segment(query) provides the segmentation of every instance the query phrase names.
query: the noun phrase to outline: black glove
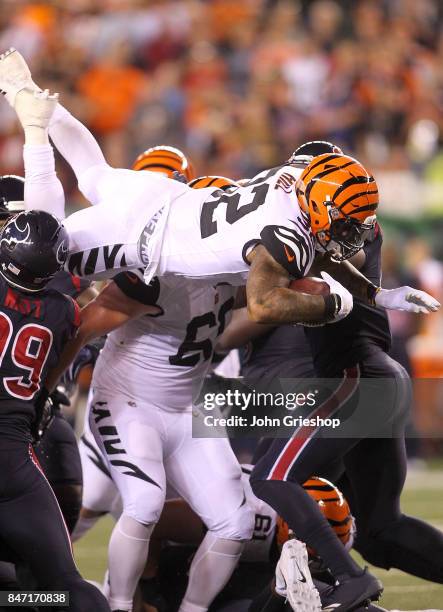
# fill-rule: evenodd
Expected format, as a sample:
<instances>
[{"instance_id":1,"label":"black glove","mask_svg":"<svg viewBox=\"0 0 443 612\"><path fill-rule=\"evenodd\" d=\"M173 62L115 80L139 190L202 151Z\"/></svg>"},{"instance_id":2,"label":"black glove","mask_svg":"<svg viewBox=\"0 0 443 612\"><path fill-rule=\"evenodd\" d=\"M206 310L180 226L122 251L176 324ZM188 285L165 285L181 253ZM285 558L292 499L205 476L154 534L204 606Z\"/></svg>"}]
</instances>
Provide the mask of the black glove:
<instances>
[{"instance_id":1,"label":"black glove","mask_svg":"<svg viewBox=\"0 0 443 612\"><path fill-rule=\"evenodd\" d=\"M50 425L54 417L54 406L52 400L50 399L48 390L43 386L39 393L34 404L35 412L35 417L31 425L31 433L34 444L38 443L46 430Z\"/></svg>"},{"instance_id":2,"label":"black glove","mask_svg":"<svg viewBox=\"0 0 443 612\"><path fill-rule=\"evenodd\" d=\"M70 406L71 404L69 397L61 390L58 386L50 395L50 399L53 403L54 411L60 411L61 406Z\"/></svg>"},{"instance_id":3,"label":"black glove","mask_svg":"<svg viewBox=\"0 0 443 612\"><path fill-rule=\"evenodd\" d=\"M88 365L94 365L98 357L101 348L95 344L86 344L79 352L70 366L63 375L61 381L64 386L68 389L76 384L80 372L82 368Z\"/></svg>"}]
</instances>

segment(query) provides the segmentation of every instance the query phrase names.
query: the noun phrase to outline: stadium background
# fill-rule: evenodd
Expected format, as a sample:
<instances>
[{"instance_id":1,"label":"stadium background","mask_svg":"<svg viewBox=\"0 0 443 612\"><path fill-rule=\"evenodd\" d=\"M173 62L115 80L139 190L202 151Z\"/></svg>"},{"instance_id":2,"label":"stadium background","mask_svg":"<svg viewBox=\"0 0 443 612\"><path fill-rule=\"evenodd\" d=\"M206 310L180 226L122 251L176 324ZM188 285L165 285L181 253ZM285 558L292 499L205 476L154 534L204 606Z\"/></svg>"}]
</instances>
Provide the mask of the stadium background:
<instances>
[{"instance_id":1,"label":"stadium background","mask_svg":"<svg viewBox=\"0 0 443 612\"><path fill-rule=\"evenodd\" d=\"M207 0L79 0L44 2L0 0L0 49L16 46L30 63L36 82L61 94L62 102L96 134L111 165L126 167L146 147L162 143L179 146L191 157L198 174L220 174L236 178L250 176L260 170L280 163L302 142L316 138L333 140L372 169L379 183L381 195L380 215L385 233L384 287L414 282L443 300L443 5L440 0ZM410 452L415 470L405 497L406 509L443 526L442 460L443 450L443 392L438 380L418 385ZM428 379L443 376L443 314L421 319L397 312L391 319L397 354L417 378ZM392 587L385 604L405 607L432 606L443 603L443 589L415 581L393 572L383 581ZM9 108L0 104L0 152L2 173L22 173L22 135ZM98 579L106 545L96 530L78 548L81 567L87 568L87 575ZM85 205L75 188L74 176L60 158L57 164L71 210Z\"/></svg>"}]
</instances>

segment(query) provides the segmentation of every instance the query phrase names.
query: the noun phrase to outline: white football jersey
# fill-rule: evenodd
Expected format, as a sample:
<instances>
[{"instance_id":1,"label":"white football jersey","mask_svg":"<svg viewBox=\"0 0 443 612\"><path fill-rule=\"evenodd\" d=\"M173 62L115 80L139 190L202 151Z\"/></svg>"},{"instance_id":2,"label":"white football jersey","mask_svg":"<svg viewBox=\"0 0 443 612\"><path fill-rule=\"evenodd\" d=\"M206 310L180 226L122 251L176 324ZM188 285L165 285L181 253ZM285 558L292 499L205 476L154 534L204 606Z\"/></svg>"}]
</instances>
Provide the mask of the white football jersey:
<instances>
[{"instance_id":1,"label":"white football jersey","mask_svg":"<svg viewBox=\"0 0 443 612\"><path fill-rule=\"evenodd\" d=\"M277 512L265 502L254 495L249 480L253 467L252 465L242 464L242 481L247 501L249 505L253 510L255 514L255 524L252 539L246 542L242 555L240 560L246 562L269 562L271 547L276 534L277 522Z\"/></svg>"},{"instance_id":2,"label":"white football jersey","mask_svg":"<svg viewBox=\"0 0 443 612\"><path fill-rule=\"evenodd\" d=\"M167 410L190 410L200 390L204 378L210 365L215 340L228 323L234 303L235 288L226 284L220 284L215 287L185 278L154 278L149 285L145 285L142 273L126 272L116 276L114 281L126 295L143 303L158 306L158 314L144 316L129 322L109 335L94 373L94 383L101 385L106 385L124 394Z\"/></svg>"},{"instance_id":3,"label":"white football jersey","mask_svg":"<svg viewBox=\"0 0 443 612\"><path fill-rule=\"evenodd\" d=\"M171 275L214 281L225 281L235 285L244 284L249 270L246 255L259 242L263 243L273 256L296 278L304 277L311 265L315 254L315 244L307 215L300 209L295 192L295 184L303 169L287 165L262 172L244 186L228 191L209 188L190 191L172 199L167 220L165 225L156 273L160 277ZM144 278L149 281L154 267L151 261Z\"/></svg>"}]
</instances>

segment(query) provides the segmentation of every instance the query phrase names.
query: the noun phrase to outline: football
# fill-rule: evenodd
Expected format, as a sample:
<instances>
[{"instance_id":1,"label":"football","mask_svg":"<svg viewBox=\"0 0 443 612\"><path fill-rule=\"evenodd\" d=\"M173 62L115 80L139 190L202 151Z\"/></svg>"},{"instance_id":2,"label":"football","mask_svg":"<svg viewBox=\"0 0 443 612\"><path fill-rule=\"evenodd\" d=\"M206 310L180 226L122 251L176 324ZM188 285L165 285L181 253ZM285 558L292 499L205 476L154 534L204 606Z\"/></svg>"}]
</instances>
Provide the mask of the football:
<instances>
[{"instance_id":1,"label":"football","mask_svg":"<svg viewBox=\"0 0 443 612\"><path fill-rule=\"evenodd\" d=\"M328 284L320 278L314 277L305 277L303 278L294 280L290 282L289 287L292 290L312 295L321 295L325 296L330 294L330 288Z\"/></svg>"}]
</instances>

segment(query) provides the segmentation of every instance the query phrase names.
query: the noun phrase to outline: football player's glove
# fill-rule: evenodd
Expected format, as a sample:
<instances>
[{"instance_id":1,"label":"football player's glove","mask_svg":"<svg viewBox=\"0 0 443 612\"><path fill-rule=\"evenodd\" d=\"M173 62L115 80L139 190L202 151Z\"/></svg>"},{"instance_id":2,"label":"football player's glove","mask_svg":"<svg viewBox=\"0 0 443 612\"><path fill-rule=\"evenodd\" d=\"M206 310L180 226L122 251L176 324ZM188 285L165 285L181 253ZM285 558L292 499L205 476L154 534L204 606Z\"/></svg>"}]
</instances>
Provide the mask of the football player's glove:
<instances>
[{"instance_id":1,"label":"football player's glove","mask_svg":"<svg viewBox=\"0 0 443 612\"><path fill-rule=\"evenodd\" d=\"M61 381L66 389L70 389L77 382L81 369L89 365L94 365L99 355L102 346L92 343L84 346L79 352L71 364L63 375Z\"/></svg>"},{"instance_id":2,"label":"football player's glove","mask_svg":"<svg viewBox=\"0 0 443 612\"><path fill-rule=\"evenodd\" d=\"M330 297L333 298L335 306L334 310L328 318L328 323L334 323L346 317L351 311L353 307L353 298L350 292L326 272L321 272L322 279L330 286Z\"/></svg>"},{"instance_id":3,"label":"football player's glove","mask_svg":"<svg viewBox=\"0 0 443 612\"><path fill-rule=\"evenodd\" d=\"M62 406L70 406L70 401L64 392L57 388L49 395L47 389L43 388L40 392L35 402L35 417L31 425L31 433L34 444L38 444L44 434L51 424L57 411L60 411Z\"/></svg>"},{"instance_id":4,"label":"football player's glove","mask_svg":"<svg viewBox=\"0 0 443 612\"><path fill-rule=\"evenodd\" d=\"M52 422L54 415L54 406L52 400L50 399L48 390L43 387L40 391L34 403L35 415L34 419L31 424L31 435L34 444L38 444L45 432Z\"/></svg>"},{"instance_id":5,"label":"football player's glove","mask_svg":"<svg viewBox=\"0 0 443 612\"><path fill-rule=\"evenodd\" d=\"M431 312L436 312L440 307L440 303L434 298L426 292L407 286L403 286L391 290L379 288L375 296L375 304L383 307L387 309L399 310L416 313L422 313L427 314Z\"/></svg>"}]
</instances>

